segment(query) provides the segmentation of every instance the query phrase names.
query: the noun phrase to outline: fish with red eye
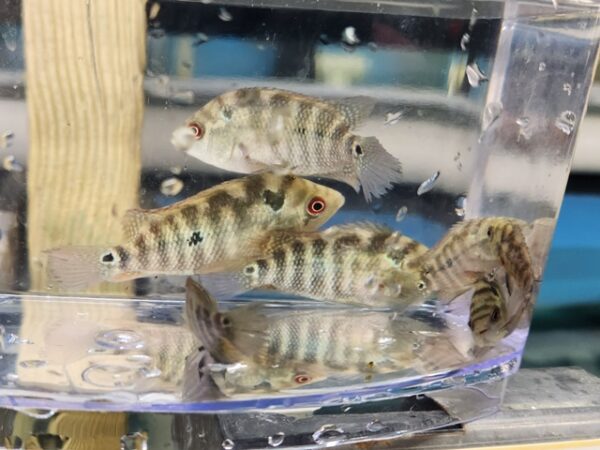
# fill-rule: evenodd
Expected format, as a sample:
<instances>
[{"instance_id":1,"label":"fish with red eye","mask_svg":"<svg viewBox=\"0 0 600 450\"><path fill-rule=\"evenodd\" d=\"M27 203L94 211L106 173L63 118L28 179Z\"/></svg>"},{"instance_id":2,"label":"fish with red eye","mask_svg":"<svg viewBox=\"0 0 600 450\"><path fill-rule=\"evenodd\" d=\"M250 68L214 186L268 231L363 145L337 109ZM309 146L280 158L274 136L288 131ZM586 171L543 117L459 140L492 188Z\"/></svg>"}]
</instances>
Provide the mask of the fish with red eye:
<instances>
[{"instance_id":1,"label":"fish with red eye","mask_svg":"<svg viewBox=\"0 0 600 450\"><path fill-rule=\"evenodd\" d=\"M317 216L322 213L325 209L326 207L326 203L324 199L320 197L313 197L310 201L307 206L307 211L309 215L313 216Z\"/></svg>"},{"instance_id":2,"label":"fish with red eye","mask_svg":"<svg viewBox=\"0 0 600 450\"><path fill-rule=\"evenodd\" d=\"M311 377L305 374L296 374L294 378L294 382L298 384L305 384L311 381L312 379Z\"/></svg>"},{"instance_id":3,"label":"fish with red eye","mask_svg":"<svg viewBox=\"0 0 600 450\"><path fill-rule=\"evenodd\" d=\"M196 140L201 140L204 135L204 128L200 124L196 122L191 122L188 126L192 132Z\"/></svg>"}]
</instances>

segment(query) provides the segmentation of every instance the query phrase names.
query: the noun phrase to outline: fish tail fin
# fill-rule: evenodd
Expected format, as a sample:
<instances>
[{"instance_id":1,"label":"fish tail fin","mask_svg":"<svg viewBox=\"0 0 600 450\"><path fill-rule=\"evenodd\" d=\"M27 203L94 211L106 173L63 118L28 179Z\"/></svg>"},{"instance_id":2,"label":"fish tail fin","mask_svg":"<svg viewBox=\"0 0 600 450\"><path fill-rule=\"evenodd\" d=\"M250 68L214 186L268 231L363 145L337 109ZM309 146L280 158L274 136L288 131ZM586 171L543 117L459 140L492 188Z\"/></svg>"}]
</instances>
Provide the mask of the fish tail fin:
<instances>
[{"instance_id":1,"label":"fish tail fin","mask_svg":"<svg viewBox=\"0 0 600 450\"><path fill-rule=\"evenodd\" d=\"M239 272L222 272L200 275L196 277L210 294L218 299L229 299L235 297L252 289L251 287L246 284L243 275Z\"/></svg>"},{"instance_id":2,"label":"fish tail fin","mask_svg":"<svg viewBox=\"0 0 600 450\"><path fill-rule=\"evenodd\" d=\"M45 252L48 258L48 264L47 268L49 277L50 284L68 289L84 289L90 286L106 280L101 261L102 254L106 252L106 248L89 246L71 246L52 249Z\"/></svg>"},{"instance_id":3,"label":"fish tail fin","mask_svg":"<svg viewBox=\"0 0 600 450\"><path fill-rule=\"evenodd\" d=\"M400 181L402 173L402 167L400 162L384 148L378 140L374 137L361 138L360 143L363 152L361 161L358 168L358 176L367 202L371 201L373 197L380 197L387 191L392 188L393 184Z\"/></svg>"}]
</instances>

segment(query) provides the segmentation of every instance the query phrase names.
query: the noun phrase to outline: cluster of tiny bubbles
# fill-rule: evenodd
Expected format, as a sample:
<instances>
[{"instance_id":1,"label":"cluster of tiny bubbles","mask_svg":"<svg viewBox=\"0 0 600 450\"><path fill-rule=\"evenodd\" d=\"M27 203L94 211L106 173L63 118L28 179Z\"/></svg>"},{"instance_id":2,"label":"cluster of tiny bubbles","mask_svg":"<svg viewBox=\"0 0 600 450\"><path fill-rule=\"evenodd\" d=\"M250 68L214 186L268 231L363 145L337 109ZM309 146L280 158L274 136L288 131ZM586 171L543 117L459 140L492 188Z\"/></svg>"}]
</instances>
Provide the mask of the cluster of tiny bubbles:
<instances>
[{"instance_id":1,"label":"cluster of tiny bubbles","mask_svg":"<svg viewBox=\"0 0 600 450\"><path fill-rule=\"evenodd\" d=\"M497 120L501 113L503 109L502 103L498 102L492 102L487 104L484 110L482 119L482 123L481 127L484 132Z\"/></svg>"},{"instance_id":2,"label":"cluster of tiny bubbles","mask_svg":"<svg viewBox=\"0 0 600 450\"><path fill-rule=\"evenodd\" d=\"M576 115L573 111L567 110L562 112L555 122L555 126L561 131L568 136L571 135L575 127L576 119Z\"/></svg>"},{"instance_id":3,"label":"cluster of tiny bubbles","mask_svg":"<svg viewBox=\"0 0 600 450\"><path fill-rule=\"evenodd\" d=\"M345 438L345 434L344 430L336 425L332 424L328 424L321 426L318 430L313 433L312 438L315 443L322 445L332 445L336 443L340 442Z\"/></svg>"},{"instance_id":4,"label":"cluster of tiny bubbles","mask_svg":"<svg viewBox=\"0 0 600 450\"><path fill-rule=\"evenodd\" d=\"M432 175L427 179L421 183L417 190L417 195L420 196L432 190L435 184L439 177L441 172L438 170Z\"/></svg>"},{"instance_id":5,"label":"cluster of tiny bubbles","mask_svg":"<svg viewBox=\"0 0 600 450\"><path fill-rule=\"evenodd\" d=\"M268 445L271 447L276 447L280 446L283 442L285 438L285 434L283 432L279 432L275 434L268 437Z\"/></svg>"},{"instance_id":6,"label":"cluster of tiny bubbles","mask_svg":"<svg viewBox=\"0 0 600 450\"><path fill-rule=\"evenodd\" d=\"M229 439L225 439L222 443L222 448L226 450L233 450L235 445L233 440Z\"/></svg>"},{"instance_id":7,"label":"cluster of tiny bubbles","mask_svg":"<svg viewBox=\"0 0 600 450\"><path fill-rule=\"evenodd\" d=\"M160 191L163 195L168 196L176 196L183 190L184 184L182 180L176 177L169 177L161 182Z\"/></svg>"},{"instance_id":8,"label":"cluster of tiny bubbles","mask_svg":"<svg viewBox=\"0 0 600 450\"><path fill-rule=\"evenodd\" d=\"M455 210L456 215L460 217L464 217L466 213L467 201L467 197L463 195L461 195L456 199Z\"/></svg>"},{"instance_id":9,"label":"cluster of tiny bubbles","mask_svg":"<svg viewBox=\"0 0 600 450\"><path fill-rule=\"evenodd\" d=\"M468 82L471 87L477 87L483 82L488 80L486 76L482 72L478 66L475 62L467 65L466 70L465 70Z\"/></svg>"},{"instance_id":10,"label":"cluster of tiny bubbles","mask_svg":"<svg viewBox=\"0 0 600 450\"><path fill-rule=\"evenodd\" d=\"M39 368L43 367L47 365L47 362L43 360L24 360L26 361L22 361L18 364L23 368L28 368L26 369L33 368Z\"/></svg>"},{"instance_id":11,"label":"cluster of tiny bubbles","mask_svg":"<svg viewBox=\"0 0 600 450\"><path fill-rule=\"evenodd\" d=\"M222 7L218 9L220 10L219 11L218 18L223 21L225 22L229 22L232 21L233 17L229 11L226 8Z\"/></svg>"}]
</instances>

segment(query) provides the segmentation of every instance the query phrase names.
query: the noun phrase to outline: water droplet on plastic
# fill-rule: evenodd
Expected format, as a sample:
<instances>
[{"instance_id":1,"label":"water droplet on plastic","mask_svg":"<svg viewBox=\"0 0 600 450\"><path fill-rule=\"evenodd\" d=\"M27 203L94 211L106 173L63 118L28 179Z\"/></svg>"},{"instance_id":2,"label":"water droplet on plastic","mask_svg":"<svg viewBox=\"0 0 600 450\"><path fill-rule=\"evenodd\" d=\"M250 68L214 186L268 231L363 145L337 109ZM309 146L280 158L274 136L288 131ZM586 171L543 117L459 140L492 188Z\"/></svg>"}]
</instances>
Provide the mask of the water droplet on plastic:
<instances>
[{"instance_id":1,"label":"water droplet on plastic","mask_svg":"<svg viewBox=\"0 0 600 450\"><path fill-rule=\"evenodd\" d=\"M158 16L160 9L161 5L159 3L155 2L153 2L150 7L149 14L149 20L154 20Z\"/></svg>"},{"instance_id":2,"label":"water droplet on plastic","mask_svg":"<svg viewBox=\"0 0 600 450\"><path fill-rule=\"evenodd\" d=\"M227 450L231 450L233 449L235 444L234 443L231 439L225 439L222 443L222 445L223 449Z\"/></svg>"},{"instance_id":3,"label":"water droplet on plastic","mask_svg":"<svg viewBox=\"0 0 600 450\"><path fill-rule=\"evenodd\" d=\"M566 135L570 135L573 131L575 127L576 119L576 114L571 111L567 110L562 112L560 116L555 120L555 126Z\"/></svg>"},{"instance_id":4,"label":"water droplet on plastic","mask_svg":"<svg viewBox=\"0 0 600 450\"><path fill-rule=\"evenodd\" d=\"M343 429L340 428L335 425L331 424L324 425L313 433L312 437L315 443L322 445L329 444L335 444L341 441L345 436Z\"/></svg>"},{"instance_id":5,"label":"water droplet on plastic","mask_svg":"<svg viewBox=\"0 0 600 450\"><path fill-rule=\"evenodd\" d=\"M121 443L120 450L148 450L147 437L146 433L135 432L131 434L121 436L120 443Z\"/></svg>"},{"instance_id":6,"label":"water droplet on plastic","mask_svg":"<svg viewBox=\"0 0 600 450\"><path fill-rule=\"evenodd\" d=\"M175 196L179 194L182 190L185 184L178 178L174 177L170 177L161 183L160 190L163 195L170 196Z\"/></svg>"},{"instance_id":7,"label":"water droplet on plastic","mask_svg":"<svg viewBox=\"0 0 600 450\"><path fill-rule=\"evenodd\" d=\"M471 87L478 87L481 82L487 81L487 77L483 74L476 63L470 63L466 68L466 73L467 79Z\"/></svg>"},{"instance_id":8,"label":"water droplet on plastic","mask_svg":"<svg viewBox=\"0 0 600 450\"><path fill-rule=\"evenodd\" d=\"M441 173L440 171L436 171L433 175L423 182L421 184L418 188L417 191L417 195L420 196L432 190Z\"/></svg>"},{"instance_id":9,"label":"water droplet on plastic","mask_svg":"<svg viewBox=\"0 0 600 450\"><path fill-rule=\"evenodd\" d=\"M26 360L21 362L20 361L19 365L24 368L38 368L43 367L47 365L47 362L43 360Z\"/></svg>"},{"instance_id":10,"label":"water droplet on plastic","mask_svg":"<svg viewBox=\"0 0 600 450\"><path fill-rule=\"evenodd\" d=\"M459 196L456 201L455 212L459 217L464 217L466 213L467 202L467 198L464 196Z\"/></svg>"},{"instance_id":11,"label":"water droplet on plastic","mask_svg":"<svg viewBox=\"0 0 600 450\"><path fill-rule=\"evenodd\" d=\"M538 71L542 72L546 70L546 63L542 62L540 62L538 66Z\"/></svg>"},{"instance_id":12,"label":"water droplet on plastic","mask_svg":"<svg viewBox=\"0 0 600 450\"><path fill-rule=\"evenodd\" d=\"M401 222L406 216L408 212L408 210L407 206L403 206L398 209L395 220L397 221L395 222Z\"/></svg>"},{"instance_id":13,"label":"water droplet on plastic","mask_svg":"<svg viewBox=\"0 0 600 450\"><path fill-rule=\"evenodd\" d=\"M0 149L5 149L9 147L12 143L12 138L13 140L14 135L11 131L7 131L0 134Z\"/></svg>"},{"instance_id":14,"label":"water droplet on plastic","mask_svg":"<svg viewBox=\"0 0 600 450\"><path fill-rule=\"evenodd\" d=\"M22 165L18 163L13 155L8 155L3 158L3 160L2 167L6 170L10 172L21 172L24 170Z\"/></svg>"},{"instance_id":15,"label":"water droplet on plastic","mask_svg":"<svg viewBox=\"0 0 600 450\"><path fill-rule=\"evenodd\" d=\"M477 21L478 17L478 10L474 8L473 9L470 17L469 24L469 29L472 29Z\"/></svg>"},{"instance_id":16,"label":"water droplet on plastic","mask_svg":"<svg viewBox=\"0 0 600 450\"><path fill-rule=\"evenodd\" d=\"M143 368L141 372L145 378L155 378L160 376L162 372L161 371L161 370L157 368L147 369Z\"/></svg>"},{"instance_id":17,"label":"water droplet on plastic","mask_svg":"<svg viewBox=\"0 0 600 450\"><path fill-rule=\"evenodd\" d=\"M14 382L18 381L19 377L17 374L13 373L9 373L5 375L5 379L10 382Z\"/></svg>"},{"instance_id":18,"label":"water droplet on plastic","mask_svg":"<svg viewBox=\"0 0 600 450\"><path fill-rule=\"evenodd\" d=\"M209 38L205 33L200 32L195 34L195 40L192 45L194 46L198 46L208 42Z\"/></svg>"},{"instance_id":19,"label":"water droplet on plastic","mask_svg":"<svg viewBox=\"0 0 600 450\"><path fill-rule=\"evenodd\" d=\"M470 34L465 32L461 38L460 45L461 50L466 51L470 42Z\"/></svg>"},{"instance_id":20,"label":"water droplet on plastic","mask_svg":"<svg viewBox=\"0 0 600 450\"><path fill-rule=\"evenodd\" d=\"M486 105L484 110L482 120L482 131L486 131L499 117L503 109L503 105L499 102L493 102Z\"/></svg>"},{"instance_id":21,"label":"water droplet on plastic","mask_svg":"<svg viewBox=\"0 0 600 450\"><path fill-rule=\"evenodd\" d=\"M403 115L405 114L405 111L401 110L401 111L387 113L386 116L384 125L394 125L398 123Z\"/></svg>"},{"instance_id":22,"label":"water droplet on plastic","mask_svg":"<svg viewBox=\"0 0 600 450\"><path fill-rule=\"evenodd\" d=\"M17 40L18 32L16 24L6 23L8 24L4 24L3 29L1 34L6 46L8 50L12 52L16 51L17 47Z\"/></svg>"},{"instance_id":23,"label":"water droplet on plastic","mask_svg":"<svg viewBox=\"0 0 600 450\"><path fill-rule=\"evenodd\" d=\"M142 354L134 354L126 356L127 361L142 364L148 364L152 362L152 358L148 355Z\"/></svg>"},{"instance_id":24,"label":"water droplet on plastic","mask_svg":"<svg viewBox=\"0 0 600 450\"><path fill-rule=\"evenodd\" d=\"M223 21L226 22L230 22L233 18L231 14L226 8L222 7L219 10L218 18Z\"/></svg>"},{"instance_id":25,"label":"water droplet on plastic","mask_svg":"<svg viewBox=\"0 0 600 450\"><path fill-rule=\"evenodd\" d=\"M562 88L564 92L566 92L569 97L572 93L572 85L569 83L564 83Z\"/></svg>"},{"instance_id":26,"label":"water droplet on plastic","mask_svg":"<svg viewBox=\"0 0 600 450\"><path fill-rule=\"evenodd\" d=\"M369 422L366 427L367 431L375 433L379 432L386 428L379 420L376 420Z\"/></svg>"},{"instance_id":27,"label":"water droplet on plastic","mask_svg":"<svg viewBox=\"0 0 600 450\"><path fill-rule=\"evenodd\" d=\"M279 432L274 435L268 437L268 445L272 447L276 447L280 446L283 442L285 437L285 435L283 432Z\"/></svg>"},{"instance_id":28,"label":"water droplet on plastic","mask_svg":"<svg viewBox=\"0 0 600 450\"><path fill-rule=\"evenodd\" d=\"M347 45L350 46L355 46L359 44L360 40L357 35L355 27L351 26L348 26L343 30L342 35L342 42Z\"/></svg>"}]
</instances>

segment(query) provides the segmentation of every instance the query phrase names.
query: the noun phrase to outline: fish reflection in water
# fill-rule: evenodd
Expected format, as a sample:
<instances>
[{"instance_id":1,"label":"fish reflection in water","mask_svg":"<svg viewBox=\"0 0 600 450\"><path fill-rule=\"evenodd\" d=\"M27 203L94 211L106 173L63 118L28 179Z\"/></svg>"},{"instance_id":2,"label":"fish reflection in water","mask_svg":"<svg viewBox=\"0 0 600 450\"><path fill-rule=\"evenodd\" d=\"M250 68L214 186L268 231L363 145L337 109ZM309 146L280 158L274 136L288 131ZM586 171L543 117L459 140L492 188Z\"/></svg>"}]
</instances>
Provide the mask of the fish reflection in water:
<instances>
[{"instance_id":1,"label":"fish reflection in water","mask_svg":"<svg viewBox=\"0 0 600 450\"><path fill-rule=\"evenodd\" d=\"M470 345L470 331L440 317L430 322L389 311L383 312L353 308L337 309L320 308L288 310L258 302L224 311L219 310L215 301L201 285L188 278L186 300L186 315L189 327L202 344L199 350L188 357L184 385L184 400L226 397L234 395L284 391L317 383L334 376L347 376L369 381L373 376L400 371L416 374L463 364L469 359Z\"/></svg>"}]
</instances>

